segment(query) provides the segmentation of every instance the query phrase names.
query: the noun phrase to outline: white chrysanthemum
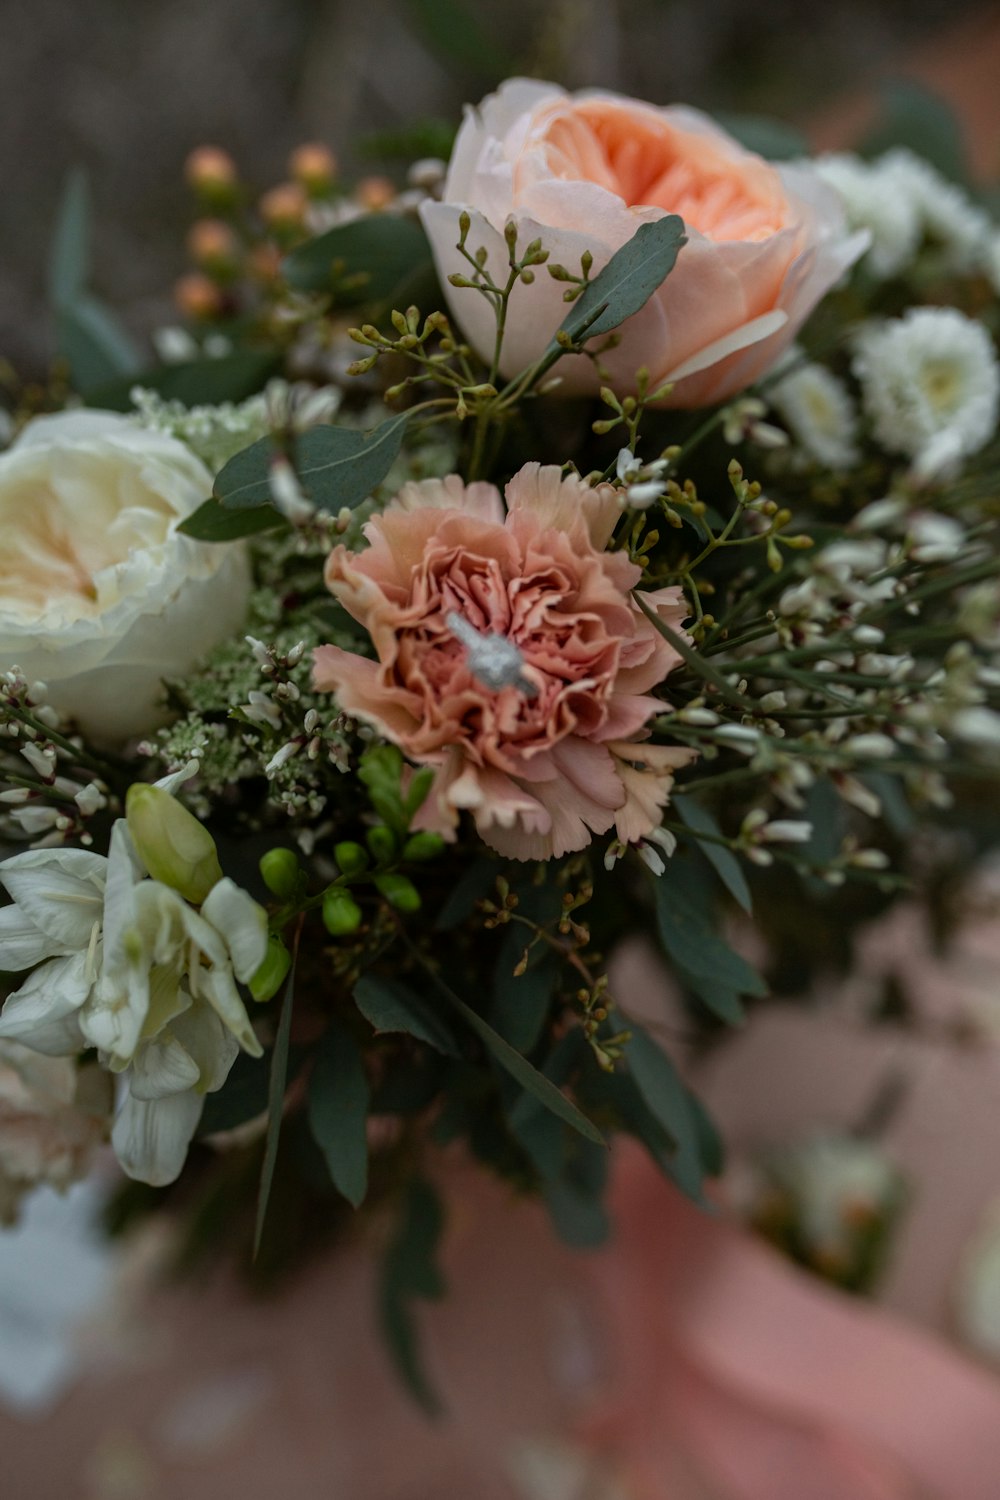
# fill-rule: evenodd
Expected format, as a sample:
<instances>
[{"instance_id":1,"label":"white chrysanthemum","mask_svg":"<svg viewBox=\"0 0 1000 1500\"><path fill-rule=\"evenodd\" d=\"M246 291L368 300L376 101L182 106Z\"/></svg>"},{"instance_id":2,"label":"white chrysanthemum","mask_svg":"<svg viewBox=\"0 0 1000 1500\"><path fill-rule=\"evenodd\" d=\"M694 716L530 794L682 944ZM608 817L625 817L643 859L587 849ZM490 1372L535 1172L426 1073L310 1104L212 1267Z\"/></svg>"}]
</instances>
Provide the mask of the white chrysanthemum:
<instances>
[{"instance_id":1,"label":"white chrysanthemum","mask_svg":"<svg viewBox=\"0 0 1000 1500\"><path fill-rule=\"evenodd\" d=\"M993 228L990 218L957 185L946 178L926 161L905 148L895 148L878 159L874 169L880 189L887 198L909 204L917 221L921 236L939 245L945 252L948 265L955 271L968 271L984 264Z\"/></svg>"},{"instance_id":2,"label":"white chrysanthemum","mask_svg":"<svg viewBox=\"0 0 1000 1500\"><path fill-rule=\"evenodd\" d=\"M878 167L848 153L835 153L819 157L815 163L817 172L838 194L842 200L849 225L854 230L868 229L872 238L870 247L863 257L863 264L879 278L888 278L905 269L914 259L921 241L922 227L916 204L908 193L894 191Z\"/></svg>"},{"instance_id":3,"label":"white chrysanthemum","mask_svg":"<svg viewBox=\"0 0 1000 1500\"><path fill-rule=\"evenodd\" d=\"M809 457L834 470L849 468L858 461L857 434L857 416L854 403L844 383L825 367L815 363L808 363L795 370L775 385L770 392L770 402L789 427L796 441Z\"/></svg>"},{"instance_id":4,"label":"white chrysanthemum","mask_svg":"<svg viewBox=\"0 0 1000 1500\"><path fill-rule=\"evenodd\" d=\"M902 318L865 328L859 338L854 370L862 385L864 405L878 439L888 451L908 455L924 475L954 470L962 459L980 450L995 433L1000 401L1000 378L993 344L983 326L951 308L911 308Z\"/></svg>"}]
</instances>

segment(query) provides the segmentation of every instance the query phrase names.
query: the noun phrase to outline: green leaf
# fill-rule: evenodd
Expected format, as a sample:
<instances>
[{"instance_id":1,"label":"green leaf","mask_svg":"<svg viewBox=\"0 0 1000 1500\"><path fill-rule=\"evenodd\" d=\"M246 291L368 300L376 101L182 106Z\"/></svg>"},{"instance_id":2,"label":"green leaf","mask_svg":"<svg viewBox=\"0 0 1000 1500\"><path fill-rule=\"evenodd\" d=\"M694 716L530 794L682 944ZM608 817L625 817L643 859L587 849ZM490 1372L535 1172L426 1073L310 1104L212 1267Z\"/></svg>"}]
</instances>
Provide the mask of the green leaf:
<instances>
[{"instance_id":1,"label":"green leaf","mask_svg":"<svg viewBox=\"0 0 1000 1500\"><path fill-rule=\"evenodd\" d=\"M481 1016L438 979L439 986L450 1002L480 1039L500 1065L530 1094L554 1114L595 1144L605 1146L604 1139L597 1127L551 1082L496 1032Z\"/></svg>"},{"instance_id":2,"label":"green leaf","mask_svg":"<svg viewBox=\"0 0 1000 1500\"><path fill-rule=\"evenodd\" d=\"M713 866L726 888L737 902L748 914L752 914L752 897L740 863L732 851L720 844L698 840L700 850ZM713 815L693 798L675 794L670 801L681 819L695 835L706 834L717 838L721 837L721 830Z\"/></svg>"},{"instance_id":3,"label":"green leaf","mask_svg":"<svg viewBox=\"0 0 1000 1500\"><path fill-rule=\"evenodd\" d=\"M369 215L335 227L293 250L284 260L283 272L290 286L299 291L335 291L337 305L344 306L385 301L392 298L397 288L418 269L431 264L431 254L426 235L414 219L395 214L383 213ZM341 284L348 278L358 283L348 287Z\"/></svg>"},{"instance_id":4,"label":"green leaf","mask_svg":"<svg viewBox=\"0 0 1000 1500\"><path fill-rule=\"evenodd\" d=\"M692 1097L682 1082L671 1060L641 1026L630 1023L631 1036L625 1055L631 1077L649 1110L676 1146L669 1158L668 1169L683 1191L694 1198L700 1198L702 1181L707 1172L702 1150L704 1113L696 1114L692 1107Z\"/></svg>"},{"instance_id":5,"label":"green leaf","mask_svg":"<svg viewBox=\"0 0 1000 1500\"><path fill-rule=\"evenodd\" d=\"M513 974L531 938L531 931L516 923L509 923L493 970L491 1020L500 1035L520 1052L530 1052L536 1044L545 1021L562 965L546 944L539 943L529 951L527 970L521 975Z\"/></svg>"},{"instance_id":6,"label":"green leaf","mask_svg":"<svg viewBox=\"0 0 1000 1500\"><path fill-rule=\"evenodd\" d=\"M318 1047L309 1086L308 1117L313 1137L324 1154L333 1184L354 1207L358 1208L366 1195L368 1159L366 1127L370 1093L361 1053L350 1031L340 1022L331 1020Z\"/></svg>"},{"instance_id":7,"label":"green leaf","mask_svg":"<svg viewBox=\"0 0 1000 1500\"><path fill-rule=\"evenodd\" d=\"M90 274L90 212L89 191L86 173L79 167L70 172L61 198L50 256L48 284L50 306L54 309L69 306L85 292Z\"/></svg>"},{"instance_id":8,"label":"green leaf","mask_svg":"<svg viewBox=\"0 0 1000 1500\"><path fill-rule=\"evenodd\" d=\"M281 356L271 351L245 350L225 356L166 364L136 371L126 379L118 379L97 388L91 393L91 401L102 408L123 411L132 411L131 393L135 386L155 391L166 400L176 400L189 407L199 405L216 405L227 401L240 402L259 392L281 367Z\"/></svg>"},{"instance_id":9,"label":"green leaf","mask_svg":"<svg viewBox=\"0 0 1000 1500\"><path fill-rule=\"evenodd\" d=\"M282 1121L285 1090L287 1078L294 987L297 964L297 942L283 998L282 1008L270 1061L268 1096L268 1124L258 1197L253 1252L255 1259L259 1250L275 1168Z\"/></svg>"},{"instance_id":10,"label":"green leaf","mask_svg":"<svg viewBox=\"0 0 1000 1500\"><path fill-rule=\"evenodd\" d=\"M767 994L767 985L747 961L733 951L714 930L705 907L690 890L684 861L675 856L654 885L658 928L663 945L682 977L711 1010L731 1024L743 1019L738 1001L739 995L761 996Z\"/></svg>"},{"instance_id":11,"label":"green leaf","mask_svg":"<svg viewBox=\"0 0 1000 1500\"><path fill-rule=\"evenodd\" d=\"M788 122L765 115L722 112L715 115L717 122L745 148L773 161L804 159L810 155L810 146L804 135Z\"/></svg>"},{"instance_id":12,"label":"green leaf","mask_svg":"<svg viewBox=\"0 0 1000 1500\"><path fill-rule=\"evenodd\" d=\"M462 876L442 905L434 924L435 931L442 932L449 931L461 925L473 914L478 901L496 895L496 879L502 868L501 862L493 856L482 856L465 869Z\"/></svg>"},{"instance_id":13,"label":"green leaf","mask_svg":"<svg viewBox=\"0 0 1000 1500\"><path fill-rule=\"evenodd\" d=\"M240 1051L222 1089L206 1095L202 1116L197 1131L199 1137L234 1128L258 1116L267 1108L268 1096L269 1062L268 1057L253 1058Z\"/></svg>"},{"instance_id":14,"label":"green leaf","mask_svg":"<svg viewBox=\"0 0 1000 1500\"><path fill-rule=\"evenodd\" d=\"M378 1291L380 1322L394 1363L413 1396L430 1415L440 1411L440 1402L428 1382L419 1353L417 1334L411 1304L415 1299L438 1300L444 1295L445 1285L436 1258L445 1221L440 1200L426 1181L417 1179L410 1182L403 1203L402 1212L383 1262Z\"/></svg>"},{"instance_id":15,"label":"green leaf","mask_svg":"<svg viewBox=\"0 0 1000 1500\"><path fill-rule=\"evenodd\" d=\"M543 1198L557 1233L562 1240L573 1248L584 1249L596 1248L606 1240L610 1229L610 1221L602 1201L608 1173L608 1154L589 1145L576 1137L572 1137L568 1157L561 1175L543 1189Z\"/></svg>"},{"instance_id":16,"label":"green leaf","mask_svg":"<svg viewBox=\"0 0 1000 1500\"><path fill-rule=\"evenodd\" d=\"M618 250L572 305L559 330L577 340L582 337L591 338L610 332L641 309L673 269L680 249L686 242L683 220L678 215L669 215L659 220L641 225L634 236Z\"/></svg>"},{"instance_id":17,"label":"green leaf","mask_svg":"<svg viewBox=\"0 0 1000 1500\"><path fill-rule=\"evenodd\" d=\"M456 1057L460 1053L449 1028L426 1000L400 981L365 974L357 981L353 993L357 1007L377 1032L402 1032L413 1036L448 1056Z\"/></svg>"},{"instance_id":18,"label":"green leaf","mask_svg":"<svg viewBox=\"0 0 1000 1500\"><path fill-rule=\"evenodd\" d=\"M860 155L873 158L894 147L906 147L938 169L945 177L966 187L970 184L967 150L960 122L951 107L935 93L910 78L889 82L882 90L880 118L857 148Z\"/></svg>"},{"instance_id":19,"label":"green leaf","mask_svg":"<svg viewBox=\"0 0 1000 1500\"><path fill-rule=\"evenodd\" d=\"M127 376L139 367L139 359L135 346L109 310L92 295L81 293L73 302L62 304L57 308L55 319L57 352L69 361L74 384L81 393L88 395L104 383L121 376Z\"/></svg>"},{"instance_id":20,"label":"green leaf","mask_svg":"<svg viewBox=\"0 0 1000 1500\"><path fill-rule=\"evenodd\" d=\"M251 511L226 509L215 498L209 498L178 526L177 530L195 539L208 542L227 542L268 531L287 528L288 523L273 506L267 505Z\"/></svg>"},{"instance_id":21,"label":"green leaf","mask_svg":"<svg viewBox=\"0 0 1000 1500\"><path fill-rule=\"evenodd\" d=\"M300 482L314 504L335 513L345 506L353 507L365 500L385 477L399 453L410 413L404 412L390 418L368 433L346 427L322 426L311 429L295 440L292 457ZM226 508L245 509L271 504L270 463L278 450L271 437L265 437L237 454L223 468L215 480L214 495Z\"/></svg>"}]
</instances>

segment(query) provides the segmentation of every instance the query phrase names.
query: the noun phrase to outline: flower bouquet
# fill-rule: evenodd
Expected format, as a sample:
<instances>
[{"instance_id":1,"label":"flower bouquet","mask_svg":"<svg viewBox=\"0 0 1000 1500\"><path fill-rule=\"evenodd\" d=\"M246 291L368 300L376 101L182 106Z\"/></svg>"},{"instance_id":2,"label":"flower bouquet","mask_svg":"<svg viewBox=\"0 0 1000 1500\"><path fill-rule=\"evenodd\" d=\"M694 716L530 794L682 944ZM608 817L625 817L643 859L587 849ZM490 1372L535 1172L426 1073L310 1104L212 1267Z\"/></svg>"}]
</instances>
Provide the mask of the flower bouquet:
<instances>
[{"instance_id":1,"label":"flower bouquet","mask_svg":"<svg viewBox=\"0 0 1000 1500\"><path fill-rule=\"evenodd\" d=\"M997 557L999 237L985 209L907 147L811 160L773 136L769 161L699 112L513 79L465 117L448 162L415 161L402 188L377 178L346 185L324 147L299 148L288 181L254 201L225 153L201 147L186 165L199 213L188 244L196 268L176 288L184 324L157 333L158 363L146 368L88 283L84 184L70 183L55 240L52 281L59 356L45 385L10 384L11 438L0 460L2 887L0 967L9 977L1 1022L0 1202L9 1213L32 1182L78 1176L105 1130L130 1183L111 1209L118 1226L165 1204L185 1227L184 1256L235 1254L263 1277L352 1229L363 1204L380 1229L379 1317L400 1370L425 1405L435 1402L414 1335L413 1302L440 1296L441 1175L454 1156L544 1204L555 1234L582 1248L605 1238L609 1144L631 1135L666 1177L697 1202L722 1164L722 1142L674 1056L677 1037L632 991L609 984L608 957L631 935L654 940L682 995L683 1040L707 1048L759 996L798 985L816 954L843 949L850 923L929 875L942 812L984 846L1000 741L1000 562Z\"/></svg>"}]
</instances>

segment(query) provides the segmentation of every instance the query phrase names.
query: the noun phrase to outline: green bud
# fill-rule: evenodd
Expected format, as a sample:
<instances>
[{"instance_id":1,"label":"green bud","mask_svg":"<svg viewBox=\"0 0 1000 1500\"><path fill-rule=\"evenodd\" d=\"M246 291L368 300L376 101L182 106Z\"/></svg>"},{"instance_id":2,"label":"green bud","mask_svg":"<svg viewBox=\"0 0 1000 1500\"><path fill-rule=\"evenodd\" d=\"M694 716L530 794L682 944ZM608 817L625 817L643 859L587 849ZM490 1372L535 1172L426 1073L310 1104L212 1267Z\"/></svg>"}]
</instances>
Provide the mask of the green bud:
<instances>
[{"instance_id":1,"label":"green bud","mask_svg":"<svg viewBox=\"0 0 1000 1500\"><path fill-rule=\"evenodd\" d=\"M273 934L269 937L267 952L263 962L249 982L250 993L256 1002L265 1002L269 1000L278 992L285 980L291 966L291 955L280 936Z\"/></svg>"},{"instance_id":2,"label":"green bud","mask_svg":"<svg viewBox=\"0 0 1000 1500\"><path fill-rule=\"evenodd\" d=\"M302 874L297 856L292 850L284 847L275 847L265 853L260 859L259 866L262 879L270 892L282 901L290 900L295 896L300 884Z\"/></svg>"},{"instance_id":3,"label":"green bud","mask_svg":"<svg viewBox=\"0 0 1000 1500\"><path fill-rule=\"evenodd\" d=\"M342 887L331 886L324 895L322 909L323 922L328 932L334 936L344 936L354 933L361 924L363 914L358 904L347 890Z\"/></svg>"},{"instance_id":4,"label":"green bud","mask_svg":"<svg viewBox=\"0 0 1000 1500\"><path fill-rule=\"evenodd\" d=\"M377 824L366 832L366 841L373 858L380 864L386 864L395 859L397 852L397 840L392 831L385 824Z\"/></svg>"},{"instance_id":5,"label":"green bud","mask_svg":"<svg viewBox=\"0 0 1000 1500\"><path fill-rule=\"evenodd\" d=\"M137 782L129 787L126 796L126 815L129 831L141 860L152 878L178 891L188 901L199 906L222 876L215 843L208 831L185 807L163 788Z\"/></svg>"},{"instance_id":6,"label":"green bud","mask_svg":"<svg viewBox=\"0 0 1000 1500\"><path fill-rule=\"evenodd\" d=\"M411 836L404 845L403 854L404 859L415 861L423 861L431 859L440 854L444 848L445 841L439 834L428 831L421 831Z\"/></svg>"},{"instance_id":7,"label":"green bud","mask_svg":"<svg viewBox=\"0 0 1000 1500\"><path fill-rule=\"evenodd\" d=\"M405 912L414 912L421 907L421 899L419 893L411 881L405 876L393 872L374 876L375 886L386 901L396 909Z\"/></svg>"},{"instance_id":8,"label":"green bud","mask_svg":"<svg viewBox=\"0 0 1000 1500\"><path fill-rule=\"evenodd\" d=\"M335 845L333 853L335 861L341 873L346 876L352 876L360 873L366 869L369 863L368 855L360 844L352 841L344 841Z\"/></svg>"}]
</instances>

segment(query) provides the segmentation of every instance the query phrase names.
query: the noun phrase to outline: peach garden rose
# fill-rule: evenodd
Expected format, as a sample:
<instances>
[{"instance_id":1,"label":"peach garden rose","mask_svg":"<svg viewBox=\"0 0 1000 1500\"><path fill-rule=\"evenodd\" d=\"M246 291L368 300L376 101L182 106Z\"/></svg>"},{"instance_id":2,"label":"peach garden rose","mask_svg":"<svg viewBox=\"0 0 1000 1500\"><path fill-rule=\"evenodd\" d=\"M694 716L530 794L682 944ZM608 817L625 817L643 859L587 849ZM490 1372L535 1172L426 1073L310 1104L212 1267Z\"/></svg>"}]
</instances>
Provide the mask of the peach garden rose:
<instances>
[{"instance_id":1,"label":"peach garden rose","mask_svg":"<svg viewBox=\"0 0 1000 1500\"><path fill-rule=\"evenodd\" d=\"M491 483L464 484L458 476L409 484L365 529L369 547L359 553L339 545L327 560L326 580L335 597L372 637L375 660L329 645L315 650L315 686L336 693L339 706L399 745L413 763L435 767L437 775L415 825L453 836L461 811L468 810L486 844L511 859L542 859L577 850L613 828L618 839L632 843L658 827L675 771L693 756L685 747L650 744L646 725L661 703L652 693L680 659L628 595L642 573L623 553L604 550L621 513L615 490L530 462L507 483L504 501ZM647 593L644 601L675 631L687 613L681 591L675 587Z\"/></svg>"},{"instance_id":2,"label":"peach garden rose","mask_svg":"<svg viewBox=\"0 0 1000 1500\"><path fill-rule=\"evenodd\" d=\"M689 409L729 398L767 373L811 312L867 245L866 233L848 235L839 199L808 164L774 165L745 149L700 111L678 106L663 108L597 90L570 95L552 84L513 78L466 115L451 158L441 203L427 202L421 212L442 277L470 270L456 248L461 210L471 213L470 248L486 247L490 272L502 285L507 275L506 223L516 223L520 248L539 236L551 259L578 275L582 252L593 252L595 274L641 225L675 213L684 219L687 237L674 270L645 306L621 328L621 344L603 358L618 390L633 387L637 369L646 366L654 383L675 382L666 404ZM539 268L531 285L517 284L511 298L501 369L505 377L515 374L538 358L565 316L564 286ZM494 313L485 296L445 284L453 315L481 356L491 358L495 335ZM581 356L558 365L566 392L597 388L591 363Z\"/></svg>"}]
</instances>

